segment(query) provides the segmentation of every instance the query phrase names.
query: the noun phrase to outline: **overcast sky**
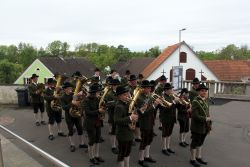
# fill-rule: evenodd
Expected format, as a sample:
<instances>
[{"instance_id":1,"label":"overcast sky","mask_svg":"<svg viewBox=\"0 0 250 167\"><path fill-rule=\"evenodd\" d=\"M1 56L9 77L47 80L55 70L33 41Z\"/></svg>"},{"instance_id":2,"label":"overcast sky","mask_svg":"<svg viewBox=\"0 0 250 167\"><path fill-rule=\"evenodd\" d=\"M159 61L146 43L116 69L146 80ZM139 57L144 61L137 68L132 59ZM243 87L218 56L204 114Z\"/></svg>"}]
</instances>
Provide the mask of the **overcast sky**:
<instances>
[{"instance_id":1,"label":"overcast sky","mask_svg":"<svg viewBox=\"0 0 250 167\"><path fill-rule=\"evenodd\" d=\"M0 45L18 44L20 42L32 43L36 47L45 46L49 43L55 40L67 41L73 49L77 43L85 43L94 42L116 46L122 44L132 50L139 51L144 51L154 46L158 46L162 49L179 41L179 30L183 28L188 29L182 32L182 40L184 40L197 51L202 50L208 51L215 50L232 43L236 44L237 46L246 45L250 46L250 0L150 0L0 0Z\"/></svg>"}]
</instances>

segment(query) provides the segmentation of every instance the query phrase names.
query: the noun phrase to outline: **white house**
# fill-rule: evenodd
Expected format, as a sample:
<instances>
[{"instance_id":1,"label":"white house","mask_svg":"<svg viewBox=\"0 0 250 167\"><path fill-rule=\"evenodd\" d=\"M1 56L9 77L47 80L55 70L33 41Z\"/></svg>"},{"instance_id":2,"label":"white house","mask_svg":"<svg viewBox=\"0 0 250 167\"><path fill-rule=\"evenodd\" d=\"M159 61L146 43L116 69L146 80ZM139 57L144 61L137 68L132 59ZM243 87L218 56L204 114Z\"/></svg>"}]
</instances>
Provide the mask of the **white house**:
<instances>
[{"instance_id":1,"label":"white house","mask_svg":"<svg viewBox=\"0 0 250 167\"><path fill-rule=\"evenodd\" d=\"M142 72L145 78L146 79L150 80L154 80L158 78L163 74L168 78L168 81L172 81L172 70L173 66L179 66L179 61L180 59L180 64L183 68L183 79L186 80L191 80L196 77L200 79L201 80L212 80L219 81L218 77L208 68L206 64L204 64L202 60L200 60L193 50L183 41L183 42L170 46L163 50L163 52L148 65Z\"/></svg>"}]
</instances>

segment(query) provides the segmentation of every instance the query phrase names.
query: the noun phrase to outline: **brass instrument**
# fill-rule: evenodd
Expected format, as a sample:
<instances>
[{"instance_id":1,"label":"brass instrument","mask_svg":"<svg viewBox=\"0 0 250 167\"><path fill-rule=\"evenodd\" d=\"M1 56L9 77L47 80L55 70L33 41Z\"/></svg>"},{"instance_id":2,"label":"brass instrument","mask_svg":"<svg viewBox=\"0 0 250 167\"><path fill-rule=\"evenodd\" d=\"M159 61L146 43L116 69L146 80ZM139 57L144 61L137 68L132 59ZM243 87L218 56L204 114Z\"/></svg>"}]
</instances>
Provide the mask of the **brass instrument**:
<instances>
[{"instance_id":1,"label":"brass instrument","mask_svg":"<svg viewBox=\"0 0 250 167\"><path fill-rule=\"evenodd\" d=\"M38 83L37 85L37 89L40 93L41 96L44 96L45 84L41 83Z\"/></svg>"},{"instance_id":2,"label":"brass instrument","mask_svg":"<svg viewBox=\"0 0 250 167\"><path fill-rule=\"evenodd\" d=\"M134 94L132 99L129 105L129 109L128 113L133 114L131 113L136 114L137 114L136 108L135 107L135 103L142 91L142 89L138 87L139 88L136 88L133 94ZM136 122L134 121L133 121L129 124L129 128L132 130L135 130L136 126Z\"/></svg>"},{"instance_id":3,"label":"brass instrument","mask_svg":"<svg viewBox=\"0 0 250 167\"><path fill-rule=\"evenodd\" d=\"M187 101L183 98L178 97L176 94L172 94L172 96L176 99L178 99L177 102L183 105L189 105L190 103L190 101Z\"/></svg>"},{"instance_id":4,"label":"brass instrument","mask_svg":"<svg viewBox=\"0 0 250 167\"><path fill-rule=\"evenodd\" d=\"M104 91L100 99L99 104L99 108L103 108L101 107L105 108L106 106L104 99L106 95L109 91L111 88L110 86L106 86L104 89ZM105 113L101 113L100 116L100 117L103 121L105 117Z\"/></svg>"},{"instance_id":5,"label":"brass instrument","mask_svg":"<svg viewBox=\"0 0 250 167\"><path fill-rule=\"evenodd\" d=\"M76 118L80 118L82 115L82 108L78 106L74 105L73 104L69 111L69 113L72 117ZM78 93L79 93L81 88L82 82L80 78L78 78L76 82L76 89L75 87L73 98L77 98ZM76 101L79 101L79 99L76 99Z\"/></svg>"},{"instance_id":6,"label":"brass instrument","mask_svg":"<svg viewBox=\"0 0 250 167\"><path fill-rule=\"evenodd\" d=\"M61 86L63 81L63 77L60 75L58 75L56 79L57 82L56 83L55 90L53 95L54 97L59 95L60 94ZM55 99L51 101L51 109L54 111L58 112L62 111L62 106L61 108L60 101L57 99Z\"/></svg>"},{"instance_id":7,"label":"brass instrument","mask_svg":"<svg viewBox=\"0 0 250 167\"><path fill-rule=\"evenodd\" d=\"M160 105L164 107L169 108L171 107L173 103L171 103L164 99L165 98L155 93L152 93L151 95L154 100L156 100L158 98L161 100Z\"/></svg>"}]
</instances>

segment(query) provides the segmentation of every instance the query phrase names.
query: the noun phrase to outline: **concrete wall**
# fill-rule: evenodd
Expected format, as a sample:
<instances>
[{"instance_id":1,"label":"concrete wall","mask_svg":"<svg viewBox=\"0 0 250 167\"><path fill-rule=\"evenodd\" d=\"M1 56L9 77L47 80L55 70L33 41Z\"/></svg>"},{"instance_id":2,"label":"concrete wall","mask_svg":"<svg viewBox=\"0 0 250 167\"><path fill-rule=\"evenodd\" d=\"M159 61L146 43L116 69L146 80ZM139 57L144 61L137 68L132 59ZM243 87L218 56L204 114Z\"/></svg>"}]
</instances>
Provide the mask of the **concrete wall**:
<instances>
[{"instance_id":1,"label":"concrete wall","mask_svg":"<svg viewBox=\"0 0 250 167\"><path fill-rule=\"evenodd\" d=\"M16 104L18 103L17 94L16 90L14 89L19 88L23 88L23 86L19 85L0 85L0 104Z\"/></svg>"}]
</instances>

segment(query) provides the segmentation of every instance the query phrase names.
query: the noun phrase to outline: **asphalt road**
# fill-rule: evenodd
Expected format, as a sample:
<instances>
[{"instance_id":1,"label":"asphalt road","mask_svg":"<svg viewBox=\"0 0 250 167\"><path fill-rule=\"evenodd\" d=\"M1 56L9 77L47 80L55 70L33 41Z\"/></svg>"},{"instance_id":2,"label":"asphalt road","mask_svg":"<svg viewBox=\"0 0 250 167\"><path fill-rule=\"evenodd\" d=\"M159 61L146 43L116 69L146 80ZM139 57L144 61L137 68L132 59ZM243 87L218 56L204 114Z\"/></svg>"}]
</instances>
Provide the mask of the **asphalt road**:
<instances>
[{"instance_id":1,"label":"asphalt road","mask_svg":"<svg viewBox=\"0 0 250 167\"><path fill-rule=\"evenodd\" d=\"M250 102L230 101L216 101L216 105L210 106L210 112L213 119L213 129L210 135L206 139L203 151L204 158L210 162L207 166L216 167L236 167L234 166L246 167L250 167L250 138L249 134L250 130ZM78 149L73 153L69 151L69 144L67 138L57 137L52 141L48 140L48 130L47 126L40 126L38 127L34 125L33 110L29 107L23 108L19 108L16 106L0 106L0 116L8 119L5 124L6 127L45 151L51 154L60 160L73 167L77 167L90 166L88 156L86 149ZM172 137L172 147L176 152L175 154L168 157L163 155L161 152L161 139L160 135L161 131L158 130L158 125L154 128L157 135L154 139L151 148L151 156L158 161L156 164L148 164L153 167L189 167L189 156L190 158L189 148L183 148L178 145L178 133L179 127L176 123ZM108 132L107 123L105 123L105 126L102 130L102 135L106 141L100 145L100 154L106 161L99 166L105 167L117 166L116 159L116 155L112 154ZM11 136L1 131L0 132L4 136L26 152L32 157L45 166L48 167L52 165L38 155L28 149L25 145L21 144ZM137 167L139 142L133 149L131 154L130 167ZM63 129L66 134L67 132L65 121L63 119ZM76 136L75 141L78 146L78 139ZM188 136L188 142L190 142L190 136Z\"/></svg>"}]
</instances>

